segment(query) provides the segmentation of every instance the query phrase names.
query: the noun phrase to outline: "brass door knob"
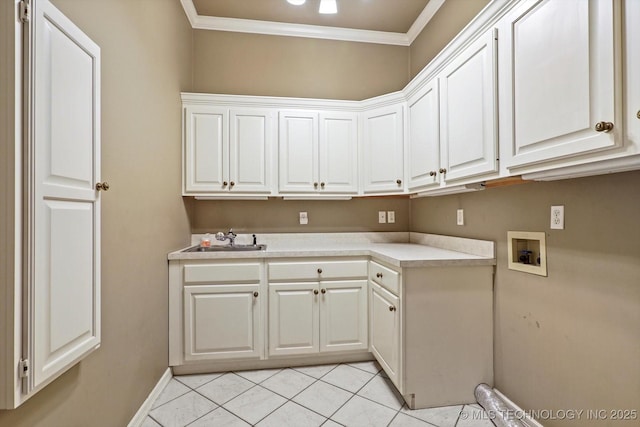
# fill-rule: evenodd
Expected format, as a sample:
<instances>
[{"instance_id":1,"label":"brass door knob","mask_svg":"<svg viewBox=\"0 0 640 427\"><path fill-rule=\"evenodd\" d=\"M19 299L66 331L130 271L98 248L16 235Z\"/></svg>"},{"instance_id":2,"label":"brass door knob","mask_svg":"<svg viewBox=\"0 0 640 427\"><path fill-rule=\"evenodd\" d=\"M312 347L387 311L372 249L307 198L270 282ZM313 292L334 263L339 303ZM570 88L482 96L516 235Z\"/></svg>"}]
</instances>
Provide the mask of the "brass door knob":
<instances>
[{"instance_id":1,"label":"brass door knob","mask_svg":"<svg viewBox=\"0 0 640 427\"><path fill-rule=\"evenodd\" d=\"M326 289L322 289L321 292L322 294L326 294Z\"/></svg>"},{"instance_id":2,"label":"brass door knob","mask_svg":"<svg viewBox=\"0 0 640 427\"><path fill-rule=\"evenodd\" d=\"M614 124L610 122L606 122L602 121L603 122L598 122L595 126L595 130L598 132L609 132L613 129L614 125Z\"/></svg>"},{"instance_id":3,"label":"brass door knob","mask_svg":"<svg viewBox=\"0 0 640 427\"><path fill-rule=\"evenodd\" d=\"M378 278L382 278L383 276L383 274L381 273L377 273L376 276Z\"/></svg>"},{"instance_id":4,"label":"brass door knob","mask_svg":"<svg viewBox=\"0 0 640 427\"><path fill-rule=\"evenodd\" d=\"M96 183L95 189L98 191L108 191L110 187L108 183L109 182L100 182Z\"/></svg>"},{"instance_id":5,"label":"brass door knob","mask_svg":"<svg viewBox=\"0 0 640 427\"><path fill-rule=\"evenodd\" d=\"M312 292L316 295L318 295L319 291L316 289Z\"/></svg>"},{"instance_id":6,"label":"brass door knob","mask_svg":"<svg viewBox=\"0 0 640 427\"><path fill-rule=\"evenodd\" d=\"M318 268L317 271L318 274L320 274L324 271L320 268Z\"/></svg>"},{"instance_id":7,"label":"brass door knob","mask_svg":"<svg viewBox=\"0 0 640 427\"><path fill-rule=\"evenodd\" d=\"M389 311L393 312L394 311L396 310L395 306L391 305L390 307L389 305Z\"/></svg>"},{"instance_id":8,"label":"brass door knob","mask_svg":"<svg viewBox=\"0 0 640 427\"><path fill-rule=\"evenodd\" d=\"M401 179L397 179L396 182L397 185L401 185L402 184L402 180Z\"/></svg>"},{"instance_id":9,"label":"brass door knob","mask_svg":"<svg viewBox=\"0 0 640 427\"><path fill-rule=\"evenodd\" d=\"M447 170L446 168L440 168L439 171L439 173L444 174L446 174Z\"/></svg>"},{"instance_id":10,"label":"brass door knob","mask_svg":"<svg viewBox=\"0 0 640 427\"><path fill-rule=\"evenodd\" d=\"M256 290L253 294L254 297L258 297L259 295L259 294Z\"/></svg>"},{"instance_id":11,"label":"brass door knob","mask_svg":"<svg viewBox=\"0 0 640 427\"><path fill-rule=\"evenodd\" d=\"M437 172L435 171L430 171L429 173L430 177L431 175L432 177L437 175Z\"/></svg>"}]
</instances>

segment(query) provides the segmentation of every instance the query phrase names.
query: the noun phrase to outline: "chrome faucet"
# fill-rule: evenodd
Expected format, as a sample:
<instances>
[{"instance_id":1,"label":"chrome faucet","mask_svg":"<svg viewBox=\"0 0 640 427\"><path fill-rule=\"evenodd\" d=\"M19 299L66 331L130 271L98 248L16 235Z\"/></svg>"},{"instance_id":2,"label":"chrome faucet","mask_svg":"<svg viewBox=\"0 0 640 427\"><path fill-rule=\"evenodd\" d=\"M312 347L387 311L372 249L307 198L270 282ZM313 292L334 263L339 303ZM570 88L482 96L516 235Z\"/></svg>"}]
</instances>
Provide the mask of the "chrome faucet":
<instances>
[{"instance_id":1,"label":"chrome faucet","mask_svg":"<svg viewBox=\"0 0 640 427\"><path fill-rule=\"evenodd\" d=\"M216 233L216 239L220 241L229 240L229 244L230 246L234 246L235 242L235 238L238 236L233 231L231 228L227 234L225 234L221 232Z\"/></svg>"}]
</instances>

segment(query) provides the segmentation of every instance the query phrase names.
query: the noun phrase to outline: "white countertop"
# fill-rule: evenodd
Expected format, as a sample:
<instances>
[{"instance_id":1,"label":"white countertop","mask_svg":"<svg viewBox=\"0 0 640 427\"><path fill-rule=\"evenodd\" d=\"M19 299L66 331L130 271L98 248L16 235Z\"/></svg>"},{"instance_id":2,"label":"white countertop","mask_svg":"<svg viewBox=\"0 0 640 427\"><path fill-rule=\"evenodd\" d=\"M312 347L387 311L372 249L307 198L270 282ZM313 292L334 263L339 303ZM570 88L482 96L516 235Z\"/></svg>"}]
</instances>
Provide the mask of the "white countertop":
<instances>
[{"instance_id":1,"label":"white countertop","mask_svg":"<svg viewBox=\"0 0 640 427\"><path fill-rule=\"evenodd\" d=\"M496 265L494 242L418 233L317 233L304 234L292 233L290 234L258 234L258 243L265 243L268 249L261 251L229 252L181 252L185 249L172 252L167 256L170 261L181 260L253 259L308 257L370 256L399 268L461 265ZM252 238L249 234L238 236L237 243L249 243ZM198 242L201 235L192 235L192 242Z\"/></svg>"}]
</instances>

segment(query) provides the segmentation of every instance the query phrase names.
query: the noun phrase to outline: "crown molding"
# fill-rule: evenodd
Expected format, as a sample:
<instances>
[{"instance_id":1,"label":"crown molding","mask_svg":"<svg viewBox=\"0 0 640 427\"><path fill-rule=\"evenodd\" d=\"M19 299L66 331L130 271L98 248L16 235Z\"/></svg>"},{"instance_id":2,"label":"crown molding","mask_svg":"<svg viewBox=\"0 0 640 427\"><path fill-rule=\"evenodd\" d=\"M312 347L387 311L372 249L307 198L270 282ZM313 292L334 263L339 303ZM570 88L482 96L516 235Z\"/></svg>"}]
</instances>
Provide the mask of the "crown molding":
<instances>
[{"instance_id":1,"label":"crown molding","mask_svg":"<svg viewBox=\"0 0 640 427\"><path fill-rule=\"evenodd\" d=\"M413 24L407 33L390 32L310 25L230 18L206 16L198 15L192 0L179 0L193 29L197 29L262 34L279 36L313 38L389 45L410 46L415 39L446 0L430 0L424 9Z\"/></svg>"}]
</instances>

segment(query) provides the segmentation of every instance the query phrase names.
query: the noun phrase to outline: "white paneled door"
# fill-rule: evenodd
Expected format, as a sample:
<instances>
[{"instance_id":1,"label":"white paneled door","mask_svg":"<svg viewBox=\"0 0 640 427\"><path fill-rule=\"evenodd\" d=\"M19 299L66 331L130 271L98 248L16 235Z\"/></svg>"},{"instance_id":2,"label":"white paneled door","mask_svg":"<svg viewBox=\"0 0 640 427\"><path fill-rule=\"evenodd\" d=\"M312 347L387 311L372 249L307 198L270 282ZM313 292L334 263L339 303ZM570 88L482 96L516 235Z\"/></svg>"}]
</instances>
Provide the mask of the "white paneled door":
<instances>
[{"instance_id":1,"label":"white paneled door","mask_svg":"<svg viewBox=\"0 0 640 427\"><path fill-rule=\"evenodd\" d=\"M30 84L30 122L29 155L33 161L29 169L28 240L29 260L26 310L30 330L24 355L30 359L27 393L49 382L100 345L100 193L95 189L100 176L100 48L46 0L33 3L33 16L31 21L32 47L29 54L32 70Z\"/></svg>"},{"instance_id":2,"label":"white paneled door","mask_svg":"<svg viewBox=\"0 0 640 427\"><path fill-rule=\"evenodd\" d=\"M236 285L208 285L184 286L184 314L185 360L203 360L237 358L259 358L262 354L261 349L259 311L258 301L260 288L259 284L240 284Z\"/></svg>"},{"instance_id":3,"label":"white paneled door","mask_svg":"<svg viewBox=\"0 0 640 427\"><path fill-rule=\"evenodd\" d=\"M441 145L441 173L446 181L497 171L497 129L496 54L495 31L490 30L461 53L443 70L439 77L440 83Z\"/></svg>"},{"instance_id":4,"label":"white paneled door","mask_svg":"<svg viewBox=\"0 0 640 427\"><path fill-rule=\"evenodd\" d=\"M603 149L615 146L619 125L616 121L615 101L618 72L615 28L620 15L614 0L528 0L516 7L503 20L502 33L505 57L500 72L506 99L512 104L505 107L504 115L511 142L509 167L511 168Z\"/></svg>"}]
</instances>

